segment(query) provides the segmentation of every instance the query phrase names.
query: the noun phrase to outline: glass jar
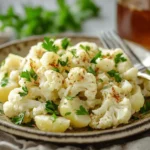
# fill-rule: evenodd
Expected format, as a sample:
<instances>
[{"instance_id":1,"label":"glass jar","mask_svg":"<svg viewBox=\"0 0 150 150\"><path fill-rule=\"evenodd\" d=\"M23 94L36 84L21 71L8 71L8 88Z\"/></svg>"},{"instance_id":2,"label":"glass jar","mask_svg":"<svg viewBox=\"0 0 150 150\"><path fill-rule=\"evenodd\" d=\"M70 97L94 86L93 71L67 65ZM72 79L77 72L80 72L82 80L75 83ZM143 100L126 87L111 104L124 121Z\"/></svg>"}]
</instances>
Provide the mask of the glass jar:
<instances>
[{"instance_id":1,"label":"glass jar","mask_svg":"<svg viewBox=\"0 0 150 150\"><path fill-rule=\"evenodd\" d=\"M117 26L118 34L122 37L129 40L136 42L144 46L150 50L150 0L119 0L117 6Z\"/></svg>"}]
</instances>

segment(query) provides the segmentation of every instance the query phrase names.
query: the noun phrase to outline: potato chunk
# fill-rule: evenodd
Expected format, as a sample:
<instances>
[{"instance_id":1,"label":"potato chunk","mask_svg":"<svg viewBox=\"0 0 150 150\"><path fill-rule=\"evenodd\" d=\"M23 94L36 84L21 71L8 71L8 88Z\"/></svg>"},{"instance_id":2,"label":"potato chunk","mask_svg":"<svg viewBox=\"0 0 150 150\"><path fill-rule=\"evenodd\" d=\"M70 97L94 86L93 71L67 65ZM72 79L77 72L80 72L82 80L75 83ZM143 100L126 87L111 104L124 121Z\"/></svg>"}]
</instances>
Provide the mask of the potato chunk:
<instances>
[{"instance_id":1,"label":"potato chunk","mask_svg":"<svg viewBox=\"0 0 150 150\"><path fill-rule=\"evenodd\" d=\"M59 108L61 115L66 118L70 120L71 121L71 125L75 128L80 128L88 126L88 124L89 124L91 120L89 115L87 114L83 115L79 115L75 112L78 110L79 110L80 106L85 107L83 108L87 109L86 103L78 98L73 98L73 100L68 100L65 98L63 98L60 103Z\"/></svg>"},{"instance_id":2,"label":"potato chunk","mask_svg":"<svg viewBox=\"0 0 150 150\"><path fill-rule=\"evenodd\" d=\"M39 116L35 116L35 119L34 117L36 125L40 130L50 132L65 132L70 125L70 121L68 119L61 117L56 118L56 120L54 120L52 116L46 115L37 115Z\"/></svg>"}]
</instances>

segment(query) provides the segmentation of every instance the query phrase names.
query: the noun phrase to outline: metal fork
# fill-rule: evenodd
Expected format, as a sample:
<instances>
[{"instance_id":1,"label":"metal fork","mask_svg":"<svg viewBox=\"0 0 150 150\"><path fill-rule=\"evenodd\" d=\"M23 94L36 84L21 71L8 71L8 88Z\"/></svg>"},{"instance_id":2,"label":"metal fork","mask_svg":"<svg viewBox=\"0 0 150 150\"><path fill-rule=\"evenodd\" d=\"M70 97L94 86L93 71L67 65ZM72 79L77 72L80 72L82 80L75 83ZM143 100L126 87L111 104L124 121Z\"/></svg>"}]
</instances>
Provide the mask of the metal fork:
<instances>
[{"instance_id":1,"label":"metal fork","mask_svg":"<svg viewBox=\"0 0 150 150\"><path fill-rule=\"evenodd\" d=\"M120 38L115 31L109 31L105 32L101 32L100 35L100 39L105 49L106 48L113 49L117 48L121 48L127 55L130 59L136 68L138 68L139 71L143 71L147 69L147 68L143 63L134 52L123 39Z\"/></svg>"}]
</instances>

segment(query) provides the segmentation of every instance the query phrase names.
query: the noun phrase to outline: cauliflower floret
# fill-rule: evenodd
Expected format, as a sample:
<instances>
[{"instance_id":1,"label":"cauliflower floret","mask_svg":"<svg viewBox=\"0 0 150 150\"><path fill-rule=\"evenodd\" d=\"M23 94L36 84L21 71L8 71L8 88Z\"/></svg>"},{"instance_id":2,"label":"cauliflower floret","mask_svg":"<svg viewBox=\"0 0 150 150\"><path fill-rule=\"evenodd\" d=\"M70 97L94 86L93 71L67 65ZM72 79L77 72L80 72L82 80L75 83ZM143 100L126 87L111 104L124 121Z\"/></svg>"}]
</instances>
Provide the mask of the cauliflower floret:
<instances>
[{"instance_id":1,"label":"cauliflower floret","mask_svg":"<svg viewBox=\"0 0 150 150\"><path fill-rule=\"evenodd\" d=\"M96 79L94 75L90 73L87 73L85 69L78 67L74 67L76 68L72 68L69 73L67 78L65 79L66 89L61 89L59 92L59 96L62 97L69 95L74 96L75 96L81 92L84 92L85 96L88 99L86 100L91 100L95 99L95 96L97 92L97 88Z\"/></svg>"},{"instance_id":2,"label":"cauliflower floret","mask_svg":"<svg viewBox=\"0 0 150 150\"><path fill-rule=\"evenodd\" d=\"M58 64L59 55L53 52L48 52L44 53L44 54L40 60L40 61L42 65L43 66L48 69L53 68L51 67L56 67Z\"/></svg>"},{"instance_id":3,"label":"cauliflower floret","mask_svg":"<svg viewBox=\"0 0 150 150\"><path fill-rule=\"evenodd\" d=\"M70 120L67 119L62 117L57 117L55 121L54 118L52 116L46 115L37 115L39 116L35 116L34 120L35 120L36 125L40 130L50 132L64 132L69 128L70 124Z\"/></svg>"},{"instance_id":4,"label":"cauliflower floret","mask_svg":"<svg viewBox=\"0 0 150 150\"><path fill-rule=\"evenodd\" d=\"M15 89L11 91L8 97L8 101L4 103L3 107L5 115L9 117L13 117L19 114L19 113L31 110L34 108L39 107L41 104L42 103L36 100L31 100L31 96L29 99L27 94L27 96L23 96L19 93L26 92L21 88L15 88ZM33 97L33 94L36 96L37 95L39 95L39 93L33 93L31 91ZM27 90L29 90L29 94L30 93L30 89Z\"/></svg>"},{"instance_id":5,"label":"cauliflower floret","mask_svg":"<svg viewBox=\"0 0 150 150\"><path fill-rule=\"evenodd\" d=\"M114 50L112 56L114 60L118 54L123 54L120 56L126 59L126 60L117 64L117 69L119 72L120 73L124 73L125 72L133 66L128 58L125 54L122 49L117 48L117 49Z\"/></svg>"},{"instance_id":6,"label":"cauliflower floret","mask_svg":"<svg viewBox=\"0 0 150 150\"><path fill-rule=\"evenodd\" d=\"M87 68L89 66L90 58L88 53L87 52L80 49L76 50L76 57L73 57L72 60L72 65L78 67L82 67Z\"/></svg>"},{"instance_id":7,"label":"cauliflower floret","mask_svg":"<svg viewBox=\"0 0 150 150\"><path fill-rule=\"evenodd\" d=\"M118 126L120 124L124 124L128 123L129 120L132 114L131 111L131 104L129 99L125 97L119 102L117 102L110 96L108 96L107 99L104 100L101 106L97 109L92 111L93 113L93 115L91 115L91 119L90 126L95 129L103 129L108 128L114 126Z\"/></svg>"},{"instance_id":8,"label":"cauliflower floret","mask_svg":"<svg viewBox=\"0 0 150 150\"><path fill-rule=\"evenodd\" d=\"M124 73L123 75L125 79L130 80L136 80L137 78L138 69L133 67L134 68L131 68L125 72Z\"/></svg>"},{"instance_id":9,"label":"cauliflower floret","mask_svg":"<svg viewBox=\"0 0 150 150\"><path fill-rule=\"evenodd\" d=\"M113 69L115 65L114 66L114 61L110 59L106 58L102 59L98 58L96 62L97 62L97 65L96 66L101 70L105 72L109 71Z\"/></svg>"},{"instance_id":10,"label":"cauliflower floret","mask_svg":"<svg viewBox=\"0 0 150 150\"><path fill-rule=\"evenodd\" d=\"M31 48L28 55L27 54L27 58L33 58L31 59L35 58L40 59L45 52L46 51L42 46L42 42L40 42L36 45L31 47Z\"/></svg>"},{"instance_id":11,"label":"cauliflower floret","mask_svg":"<svg viewBox=\"0 0 150 150\"><path fill-rule=\"evenodd\" d=\"M72 100L68 100L67 98L63 98L61 101L59 106L60 114L64 117L70 120L71 121L71 125L76 128L80 128L88 126L88 125L90 121L91 120L89 115L87 114L89 113L85 114L80 114L80 115L76 113L78 109L79 111L80 107L83 107L87 112L87 106L85 102L85 101L80 100L77 96L76 98L72 98Z\"/></svg>"},{"instance_id":12,"label":"cauliflower floret","mask_svg":"<svg viewBox=\"0 0 150 150\"><path fill-rule=\"evenodd\" d=\"M19 69L21 61L23 60L23 58L17 55L11 54L10 53L6 59L5 58L4 66L3 64L0 70L3 71L10 72L10 71Z\"/></svg>"},{"instance_id":13,"label":"cauliflower floret","mask_svg":"<svg viewBox=\"0 0 150 150\"><path fill-rule=\"evenodd\" d=\"M59 89L61 88L64 78L61 74L55 71L51 70L46 70L48 71L45 71L43 76L41 80L40 79L40 83L39 87L40 87L42 92L43 92L44 97L48 100L52 100L50 99L54 100L58 98L58 94L57 94Z\"/></svg>"},{"instance_id":14,"label":"cauliflower floret","mask_svg":"<svg viewBox=\"0 0 150 150\"><path fill-rule=\"evenodd\" d=\"M138 112L140 109L144 104L144 98L142 94L141 89L139 86L136 86L133 90L133 94L131 95L129 99L130 99L132 107L132 113Z\"/></svg>"},{"instance_id":15,"label":"cauliflower floret","mask_svg":"<svg viewBox=\"0 0 150 150\"><path fill-rule=\"evenodd\" d=\"M81 50L85 51L90 55L88 56L92 59L99 51L99 48L98 47L95 43L89 42L80 42L73 47L74 48L78 50L76 51Z\"/></svg>"}]
</instances>

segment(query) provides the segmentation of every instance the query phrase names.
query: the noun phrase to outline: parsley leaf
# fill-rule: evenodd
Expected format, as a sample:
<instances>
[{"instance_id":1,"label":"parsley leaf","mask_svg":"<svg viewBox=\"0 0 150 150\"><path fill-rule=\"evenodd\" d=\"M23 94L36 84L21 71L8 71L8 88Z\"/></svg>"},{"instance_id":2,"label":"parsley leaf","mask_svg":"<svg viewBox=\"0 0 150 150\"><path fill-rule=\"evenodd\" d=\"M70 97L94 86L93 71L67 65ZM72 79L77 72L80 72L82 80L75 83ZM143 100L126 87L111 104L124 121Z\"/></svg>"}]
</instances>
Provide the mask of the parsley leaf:
<instances>
[{"instance_id":1,"label":"parsley leaf","mask_svg":"<svg viewBox=\"0 0 150 150\"><path fill-rule=\"evenodd\" d=\"M97 59L102 57L102 52L101 51L99 52L94 56L90 62L91 63L97 64L96 61Z\"/></svg>"},{"instance_id":2,"label":"parsley leaf","mask_svg":"<svg viewBox=\"0 0 150 150\"><path fill-rule=\"evenodd\" d=\"M26 71L21 72L20 77L24 78L28 81L31 82L31 78L32 78L36 81L38 77L34 70L32 68L30 71L26 70Z\"/></svg>"},{"instance_id":3,"label":"parsley leaf","mask_svg":"<svg viewBox=\"0 0 150 150\"><path fill-rule=\"evenodd\" d=\"M51 69L55 71L57 72L60 72L58 68L54 67L54 68Z\"/></svg>"},{"instance_id":4,"label":"parsley leaf","mask_svg":"<svg viewBox=\"0 0 150 150\"><path fill-rule=\"evenodd\" d=\"M101 79L99 79L99 82L105 82Z\"/></svg>"},{"instance_id":5,"label":"parsley leaf","mask_svg":"<svg viewBox=\"0 0 150 150\"><path fill-rule=\"evenodd\" d=\"M4 66L5 62L5 60L3 60L0 65L0 67Z\"/></svg>"},{"instance_id":6,"label":"parsley leaf","mask_svg":"<svg viewBox=\"0 0 150 150\"><path fill-rule=\"evenodd\" d=\"M1 87L5 87L8 83L8 73L5 73L5 74L0 83Z\"/></svg>"},{"instance_id":7,"label":"parsley leaf","mask_svg":"<svg viewBox=\"0 0 150 150\"><path fill-rule=\"evenodd\" d=\"M64 38L61 43L61 45L63 49L67 49L68 45L69 47L70 41L68 38Z\"/></svg>"},{"instance_id":8,"label":"parsley leaf","mask_svg":"<svg viewBox=\"0 0 150 150\"><path fill-rule=\"evenodd\" d=\"M66 60L66 61L57 60L59 61L57 62L61 64L61 66L66 66L68 62L68 56Z\"/></svg>"},{"instance_id":9,"label":"parsley leaf","mask_svg":"<svg viewBox=\"0 0 150 150\"><path fill-rule=\"evenodd\" d=\"M150 75L150 69L149 71L147 68L146 73Z\"/></svg>"},{"instance_id":10,"label":"parsley leaf","mask_svg":"<svg viewBox=\"0 0 150 150\"><path fill-rule=\"evenodd\" d=\"M127 59L121 55L123 55L123 53L120 53L116 55L114 59L115 65L117 68L118 63L127 61Z\"/></svg>"},{"instance_id":11,"label":"parsley leaf","mask_svg":"<svg viewBox=\"0 0 150 150\"><path fill-rule=\"evenodd\" d=\"M89 114L87 110L81 105L80 104L79 110L76 110L76 114L79 115L88 115Z\"/></svg>"},{"instance_id":12,"label":"parsley leaf","mask_svg":"<svg viewBox=\"0 0 150 150\"><path fill-rule=\"evenodd\" d=\"M66 112L65 115L66 116L70 115L72 113L70 112Z\"/></svg>"},{"instance_id":13,"label":"parsley leaf","mask_svg":"<svg viewBox=\"0 0 150 150\"><path fill-rule=\"evenodd\" d=\"M116 82L121 82L122 79L121 78L119 72L116 71L116 70L112 70L107 72L108 73L110 77L114 77Z\"/></svg>"},{"instance_id":14,"label":"parsley leaf","mask_svg":"<svg viewBox=\"0 0 150 150\"><path fill-rule=\"evenodd\" d=\"M73 49L70 51L75 58L78 58L78 56L76 56L76 49Z\"/></svg>"},{"instance_id":15,"label":"parsley leaf","mask_svg":"<svg viewBox=\"0 0 150 150\"><path fill-rule=\"evenodd\" d=\"M53 102L53 101L48 100L47 102L46 100L45 109L48 114L53 114L58 115L59 114L58 109L58 105Z\"/></svg>"},{"instance_id":16,"label":"parsley leaf","mask_svg":"<svg viewBox=\"0 0 150 150\"><path fill-rule=\"evenodd\" d=\"M144 106L140 109L140 113L142 113L143 114L148 112L149 110L150 112L150 101L146 100L145 101Z\"/></svg>"},{"instance_id":17,"label":"parsley leaf","mask_svg":"<svg viewBox=\"0 0 150 150\"><path fill-rule=\"evenodd\" d=\"M42 47L48 51L57 53L58 49L58 48L55 44L54 46L54 41L53 40L48 38L49 37L45 37L44 40L43 44L42 42Z\"/></svg>"},{"instance_id":18,"label":"parsley leaf","mask_svg":"<svg viewBox=\"0 0 150 150\"><path fill-rule=\"evenodd\" d=\"M56 114L54 112L51 117L52 121L55 122L57 118Z\"/></svg>"},{"instance_id":19,"label":"parsley leaf","mask_svg":"<svg viewBox=\"0 0 150 150\"><path fill-rule=\"evenodd\" d=\"M66 96L66 99L68 100L72 100L76 97L69 96Z\"/></svg>"},{"instance_id":20,"label":"parsley leaf","mask_svg":"<svg viewBox=\"0 0 150 150\"><path fill-rule=\"evenodd\" d=\"M87 54L89 50L90 52L90 47L86 45L87 46L85 46L81 44L80 43L80 47L84 50L85 50Z\"/></svg>"},{"instance_id":21,"label":"parsley leaf","mask_svg":"<svg viewBox=\"0 0 150 150\"><path fill-rule=\"evenodd\" d=\"M21 125L23 121L25 115L25 111L24 113L20 113L19 115L12 118L11 117L12 122L18 125Z\"/></svg>"},{"instance_id":22,"label":"parsley leaf","mask_svg":"<svg viewBox=\"0 0 150 150\"><path fill-rule=\"evenodd\" d=\"M32 68L30 71L30 74L31 78L32 78L36 81L38 77L36 73Z\"/></svg>"},{"instance_id":23,"label":"parsley leaf","mask_svg":"<svg viewBox=\"0 0 150 150\"><path fill-rule=\"evenodd\" d=\"M21 72L20 77L25 78L26 78L27 81L31 82L30 74L29 71L26 70L26 71Z\"/></svg>"},{"instance_id":24,"label":"parsley leaf","mask_svg":"<svg viewBox=\"0 0 150 150\"><path fill-rule=\"evenodd\" d=\"M87 72L92 73L94 75L96 75L96 73L94 69L90 66L87 70Z\"/></svg>"},{"instance_id":25,"label":"parsley leaf","mask_svg":"<svg viewBox=\"0 0 150 150\"><path fill-rule=\"evenodd\" d=\"M25 86L23 87L22 88L23 92L19 92L19 95L22 97L26 96L27 94L28 96L28 90L26 86Z\"/></svg>"}]
</instances>

